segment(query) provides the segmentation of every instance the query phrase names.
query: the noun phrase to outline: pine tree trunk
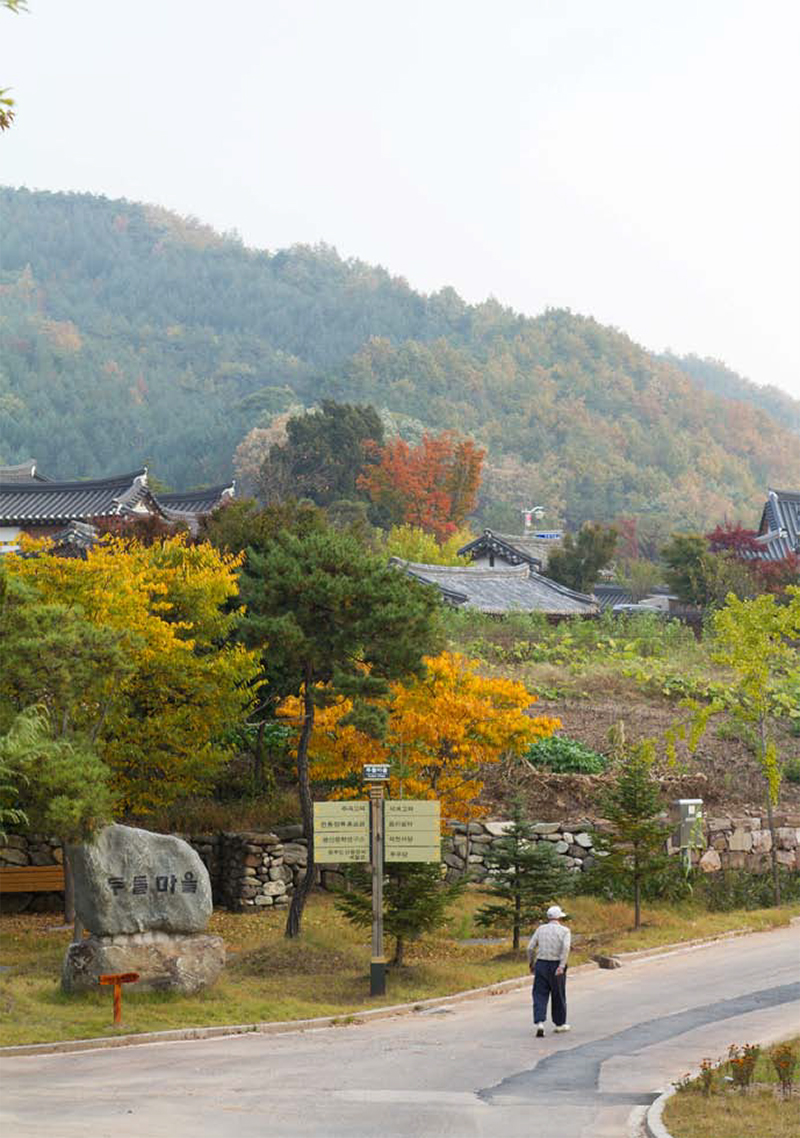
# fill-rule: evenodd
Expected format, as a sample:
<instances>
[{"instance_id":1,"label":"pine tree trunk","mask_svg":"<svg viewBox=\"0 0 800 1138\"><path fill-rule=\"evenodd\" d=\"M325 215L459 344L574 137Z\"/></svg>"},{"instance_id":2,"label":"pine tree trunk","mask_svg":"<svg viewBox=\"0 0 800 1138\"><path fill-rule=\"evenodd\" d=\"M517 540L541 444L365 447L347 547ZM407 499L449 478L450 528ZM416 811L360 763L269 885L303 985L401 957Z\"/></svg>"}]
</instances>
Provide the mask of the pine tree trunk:
<instances>
[{"instance_id":1,"label":"pine tree trunk","mask_svg":"<svg viewBox=\"0 0 800 1138\"><path fill-rule=\"evenodd\" d=\"M396 939L394 957L393 955L392 965L398 967L402 967L404 962L404 949L405 945L403 936L398 935Z\"/></svg>"},{"instance_id":2,"label":"pine tree trunk","mask_svg":"<svg viewBox=\"0 0 800 1138\"><path fill-rule=\"evenodd\" d=\"M66 924L72 924L75 920L74 893L74 881L71 864L68 854L66 843L62 843L63 864L64 874L64 912Z\"/></svg>"},{"instance_id":3,"label":"pine tree trunk","mask_svg":"<svg viewBox=\"0 0 800 1138\"><path fill-rule=\"evenodd\" d=\"M263 755L263 740L266 724L266 720L262 720L259 726L254 752L253 776L255 786L259 791L263 786L263 772L264 768Z\"/></svg>"},{"instance_id":4,"label":"pine tree trunk","mask_svg":"<svg viewBox=\"0 0 800 1138\"><path fill-rule=\"evenodd\" d=\"M521 898L519 888L519 866L515 867L517 875L517 884L515 888L514 909L513 940L513 949L516 953L519 949L520 941L521 911Z\"/></svg>"},{"instance_id":5,"label":"pine tree trunk","mask_svg":"<svg viewBox=\"0 0 800 1138\"><path fill-rule=\"evenodd\" d=\"M295 889L288 912L285 933L286 938L294 938L300 935L302 917L306 901L313 887L315 866L314 859L313 806L311 795L308 762L308 749L314 723L314 709L311 669L307 668L304 689L304 719L297 750L297 766L298 786L303 827L307 843L307 864L305 877Z\"/></svg>"},{"instance_id":6,"label":"pine tree trunk","mask_svg":"<svg viewBox=\"0 0 800 1138\"><path fill-rule=\"evenodd\" d=\"M638 872L634 875L634 895L635 923L634 928L638 930L640 928L641 918L640 895L640 880Z\"/></svg>"},{"instance_id":7,"label":"pine tree trunk","mask_svg":"<svg viewBox=\"0 0 800 1138\"><path fill-rule=\"evenodd\" d=\"M766 779L766 798L768 826L771 837L771 849L770 854L773 885L774 904L778 907L781 903L781 897L780 882L777 855L777 844L772 803L771 790L769 779ZM762 715L759 726L761 744L762 764L762 770L766 771L765 763L767 746L765 721Z\"/></svg>"}]
</instances>

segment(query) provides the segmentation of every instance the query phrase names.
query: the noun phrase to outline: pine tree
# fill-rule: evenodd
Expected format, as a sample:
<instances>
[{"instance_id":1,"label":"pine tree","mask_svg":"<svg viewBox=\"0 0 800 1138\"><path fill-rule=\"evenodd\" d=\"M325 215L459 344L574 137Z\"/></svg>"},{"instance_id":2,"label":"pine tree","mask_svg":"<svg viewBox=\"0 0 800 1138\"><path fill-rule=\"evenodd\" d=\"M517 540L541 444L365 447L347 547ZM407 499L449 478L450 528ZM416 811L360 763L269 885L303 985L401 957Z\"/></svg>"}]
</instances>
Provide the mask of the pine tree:
<instances>
[{"instance_id":1,"label":"pine tree","mask_svg":"<svg viewBox=\"0 0 800 1138\"><path fill-rule=\"evenodd\" d=\"M403 965L406 942L418 940L424 933L438 929L446 920L448 908L463 891L466 885L466 880L446 883L442 880L440 863L405 863L391 866L387 871L384 882L384 930L395 938L395 951L392 964L399 967ZM336 908L358 927L369 927L372 921L371 877L363 867L354 866L347 876L353 891L340 893L336 901Z\"/></svg>"},{"instance_id":2,"label":"pine tree","mask_svg":"<svg viewBox=\"0 0 800 1138\"><path fill-rule=\"evenodd\" d=\"M597 871L605 878L623 880L630 884L633 892L636 930L641 926L641 893L644 880L664 866L666 858L665 846L666 830L659 818L662 810L660 791L652 772L656 748L651 740L625 747L622 751L616 779L603 799L602 809L609 828L595 837L595 850L601 855Z\"/></svg>"},{"instance_id":3,"label":"pine tree","mask_svg":"<svg viewBox=\"0 0 800 1138\"><path fill-rule=\"evenodd\" d=\"M386 729L387 712L382 702L392 680L424 673L423 654L434 638L437 597L432 589L417 584L364 550L353 536L328 529L293 532L283 528L258 551L251 549L242 573L242 596L248 608L240 632L249 646L261 649L261 678L275 697L299 697L299 732L296 746L297 778L304 831L308 839L308 863L306 877L294 893L287 920L286 936L298 936L305 902L313 884L314 861L313 822L309 753L317 709L345 698L353 702L347 719L370 737L380 738Z\"/></svg>"},{"instance_id":4,"label":"pine tree","mask_svg":"<svg viewBox=\"0 0 800 1138\"><path fill-rule=\"evenodd\" d=\"M570 873L559 859L549 841L537 841L532 825L524 819L522 803L518 800L514 804L512 816L504 837L490 844L483 860L491 875L491 884L484 891L495 900L481 907L476 914L476 923L484 928L512 929L514 952L519 950L521 929L539 923L544 917L548 907L571 890L572 882Z\"/></svg>"}]
</instances>

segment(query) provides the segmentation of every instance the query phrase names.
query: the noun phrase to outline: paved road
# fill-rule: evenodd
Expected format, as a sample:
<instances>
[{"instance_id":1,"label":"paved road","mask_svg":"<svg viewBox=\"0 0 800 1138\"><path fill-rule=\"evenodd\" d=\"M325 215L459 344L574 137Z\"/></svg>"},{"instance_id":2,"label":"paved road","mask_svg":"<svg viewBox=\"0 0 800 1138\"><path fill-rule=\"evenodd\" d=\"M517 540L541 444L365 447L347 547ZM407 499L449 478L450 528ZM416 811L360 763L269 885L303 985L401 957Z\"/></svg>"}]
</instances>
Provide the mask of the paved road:
<instances>
[{"instance_id":1,"label":"paved road","mask_svg":"<svg viewBox=\"0 0 800 1138\"><path fill-rule=\"evenodd\" d=\"M569 986L571 1033L537 1040L532 1036L529 992L525 990L396 1019L280 1036L243 1036L199 1042L142 1045L126 1049L0 1059L1 1133L16 1138L193 1138L206 1134L218 1138L430 1138L622 1138L632 1107L652 1101L656 1091L704 1057L724 1054L728 1045L800 1030L800 927L760 934L632 964L615 971L592 971L573 976Z\"/></svg>"}]
</instances>

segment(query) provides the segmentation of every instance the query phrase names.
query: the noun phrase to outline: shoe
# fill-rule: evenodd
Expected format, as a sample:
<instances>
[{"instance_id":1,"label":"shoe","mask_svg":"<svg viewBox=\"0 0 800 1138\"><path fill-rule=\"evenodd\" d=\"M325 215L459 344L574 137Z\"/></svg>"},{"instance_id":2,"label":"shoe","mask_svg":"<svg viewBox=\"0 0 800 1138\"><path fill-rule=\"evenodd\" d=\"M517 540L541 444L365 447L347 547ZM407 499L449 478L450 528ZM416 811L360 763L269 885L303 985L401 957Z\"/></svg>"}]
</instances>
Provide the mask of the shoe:
<instances>
[{"instance_id":1,"label":"shoe","mask_svg":"<svg viewBox=\"0 0 800 1138\"><path fill-rule=\"evenodd\" d=\"M562 1033L567 1032L571 1030L570 1024L563 1024L554 1028L555 1033Z\"/></svg>"},{"instance_id":2,"label":"shoe","mask_svg":"<svg viewBox=\"0 0 800 1138\"><path fill-rule=\"evenodd\" d=\"M543 1038L545 1034L544 1027L544 1023L535 1023L534 1026L536 1030L536 1038Z\"/></svg>"}]
</instances>

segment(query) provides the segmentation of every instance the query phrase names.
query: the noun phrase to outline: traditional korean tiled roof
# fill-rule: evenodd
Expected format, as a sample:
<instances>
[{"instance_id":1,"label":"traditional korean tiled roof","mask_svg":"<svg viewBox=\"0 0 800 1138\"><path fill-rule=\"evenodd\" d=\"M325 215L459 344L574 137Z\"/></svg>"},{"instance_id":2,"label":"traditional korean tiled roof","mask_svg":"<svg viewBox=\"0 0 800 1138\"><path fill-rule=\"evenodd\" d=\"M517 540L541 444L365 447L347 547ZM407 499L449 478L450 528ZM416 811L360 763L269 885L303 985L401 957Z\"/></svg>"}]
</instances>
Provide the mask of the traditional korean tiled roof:
<instances>
[{"instance_id":1,"label":"traditional korean tiled roof","mask_svg":"<svg viewBox=\"0 0 800 1138\"><path fill-rule=\"evenodd\" d=\"M235 483L230 483L195 491L162 493L157 494L157 500L168 512L185 515L190 514L196 517L206 515L219 506L224 499L232 497L235 490Z\"/></svg>"},{"instance_id":2,"label":"traditional korean tiled roof","mask_svg":"<svg viewBox=\"0 0 800 1138\"><path fill-rule=\"evenodd\" d=\"M14 524L23 526L27 524L49 525L131 514L136 513L136 507L146 501L148 506L155 502L147 487L146 467L139 470L107 479L69 482L25 481L0 482L0 524Z\"/></svg>"},{"instance_id":3,"label":"traditional korean tiled roof","mask_svg":"<svg viewBox=\"0 0 800 1138\"><path fill-rule=\"evenodd\" d=\"M499 614L515 611L522 612L539 612L551 615L595 615L598 611L598 604L592 597L573 591L533 571L527 563L516 566L503 565L490 568L482 566L453 567L409 562L393 557L390 562L418 580L438 587L447 603L488 613Z\"/></svg>"},{"instance_id":4,"label":"traditional korean tiled roof","mask_svg":"<svg viewBox=\"0 0 800 1138\"><path fill-rule=\"evenodd\" d=\"M36 483L51 481L38 472L36 461L31 458L20 463L10 466L0 466L0 484L12 482Z\"/></svg>"},{"instance_id":5,"label":"traditional korean tiled roof","mask_svg":"<svg viewBox=\"0 0 800 1138\"><path fill-rule=\"evenodd\" d=\"M763 511L757 540L761 548L756 555L766 560L781 560L792 553L800 554L800 491L785 491L769 489L767 501Z\"/></svg>"},{"instance_id":6,"label":"traditional korean tiled roof","mask_svg":"<svg viewBox=\"0 0 800 1138\"><path fill-rule=\"evenodd\" d=\"M475 559L482 556L495 555L510 565L529 564L535 569L541 569L546 563L549 553L560 545L561 534L559 530L549 533L537 531L522 535L501 534L486 528L482 534L459 549L457 554Z\"/></svg>"},{"instance_id":7,"label":"traditional korean tiled roof","mask_svg":"<svg viewBox=\"0 0 800 1138\"><path fill-rule=\"evenodd\" d=\"M86 559L86 552L93 547L98 540L98 534L96 528L91 524L78 521L71 521L65 529L53 536L53 550L61 556Z\"/></svg>"},{"instance_id":8,"label":"traditional korean tiled roof","mask_svg":"<svg viewBox=\"0 0 800 1138\"><path fill-rule=\"evenodd\" d=\"M594 586L593 593L600 605L602 612L618 604L627 604L634 603L634 596L626 590L624 586L614 582L599 583ZM667 585L658 585L649 590L648 596L657 597L668 597L672 595L671 591Z\"/></svg>"}]
</instances>

